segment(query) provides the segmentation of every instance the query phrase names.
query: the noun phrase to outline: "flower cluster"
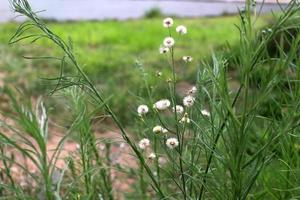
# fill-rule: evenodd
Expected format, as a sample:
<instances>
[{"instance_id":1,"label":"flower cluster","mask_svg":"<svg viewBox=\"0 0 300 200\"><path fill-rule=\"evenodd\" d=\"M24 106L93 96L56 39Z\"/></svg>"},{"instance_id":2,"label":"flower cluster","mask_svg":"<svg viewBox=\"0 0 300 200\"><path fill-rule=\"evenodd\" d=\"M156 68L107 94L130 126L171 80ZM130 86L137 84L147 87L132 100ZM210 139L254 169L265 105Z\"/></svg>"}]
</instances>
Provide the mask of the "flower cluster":
<instances>
[{"instance_id":1,"label":"flower cluster","mask_svg":"<svg viewBox=\"0 0 300 200\"><path fill-rule=\"evenodd\" d=\"M163 43L159 49L160 54L164 54L169 52L171 47L172 49L175 44L175 42L174 38L170 35L164 39L163 42ZM164 27L169 29L170 32L170 29L173 25L174 24L174 20L173 19L168 17L163 20L163 25ZM183 25L178 25L175 30L180 35L184 35L188 33L187 28ZM192 61L192 57L190 56L184 56L183 59L186 62L190 62Z\"/></svg>"},{"instance_id":2,"label":"flower cluster","mask_svg":"<svg viewBox=\"0 0 300 200\"><path fill-rule=\"evenodd\" d=\"M138 144L140 149L146 149L149 145L150 147L150 140L146 138L144 138L138 142L140 143Z\"/></svg>"},{"instance_id":3,"label":"flower cluster","mask_svg":"<svg viewBox=\"0 0 300 200\"><path fill-rule=\"evenodd\" d=\"M187 114L186 112L179 122L181 123L185 123L189 124L191 120L190 119L188 116L188 112Z\"/></svg>"},{"instance_id":4,"label":"flower cluster","mask_svg":"<svg viewBox=\"0 0 300 200\"><path fill-rule=\"evenodd\" d=\"M184 97L183 101L183 105L186 107L190 107L194 105L195 101L195 97L194 97L190 95L189 95L185 97Z\"/></svg>"},{"instance_id":5,"label":"flower cluster","mask_svg":"<svg viewBox=\"0 0 300 200\"><path fill-rule=\"evenodd\" d=\"M158 125L153 128L153 133L166 133L169 131L161 126Z\"/></svg>"},{"instance_id":6,"label":"flower cluster","mask_svg":"<svg viewBox=\"0 0 300 200\"><path fill-rule=\"evenodd\" d=\"M171 102L167 99L164 99L160 100L155 103L154 102L153 108L158 110L161 111L168 109L168 108L171 104Z\"/></svg>"},{"instance_id":7,"label":"flower cluster","mask_svg":"<svg viewBox=\"0 0 300 200\"><path fill-rule=\"evenodd\" d=\"M165 18L163 21L163 26L167 28L169 28L173 26L174 22L172 18Z\"/></svg>"},{"instance_id":8,"label":"flower cluster","mask_svg":"<svg viewBox=\"0 0 300 200\"><path fill-rule=\"evenodd\" d=\"M160 54L164 54L168 52L169 52L169 48L164 46L161 46L159 50L160 52Z\"/></svg>"},{"instance_id":9,"label":"flower cluster","mask_svg":"<svg viewBox=\"0 0 300 200\"><path fill-rule=\"evenodd\" d=\"M166 37L163 42L163 44L166 48L170 48L171 47L175 44L175 40L171 37Z\"/></svg>"},{"instance_id":10,"label":"flower cluster","mask_svg":"<svg viewBox=\"0 0 300 200\"><path fill-rule=\"evenodd\" d=\"M168 148L172 149L176 148L179 144L179 142L177 138L170 138L166 140L166 144L168 147Z\"/></svg>"},{"instance_id":11,"label":"flower cluster","mask_svg":"<svg viewBox=\"0 0 300 200\"><path fill-rule=\"evenodd\" d=\"M140 105L137 110L137 111L140 116L144 115L148 113L149 109L147 105Z\"/></svg>"},{"instance_id":12,"label":"flower cluster","mask_svg":"<svg viewBox=\"0 0 300 200\"><path fill-rule=\"evenodd\" d=\"M152 104L153 112L159 115L161 111L166 114L173 113L177 122L183 126L184 126L192 122L188 114L192 106L195 104L196 100L197 87L193 86L187 91L186 95L182 99L182 105L176 104L173 100L173 105L170 100L165 98L157 101ZM152 134L154 134L154 137L158 137L163 136L165 139L165 144L168 149L173 150L180 146L181 142L178 137L168 136L175 133L170 129L168 129L160 119L161 125L155 125L152 129ZM159 49L160 54L164 54L169 52L173 53L174 49L175 41L171 34L170 28L174 25L174 20L171 18L167 18L163 20L163 26L169 30L169 35L164 39L162 44ZM147 156L148 160L151 161L155 159L159 160L160 158L157 154L150 149L151 142L148 138L144 138L139 141L138 146ZM137 111L138 115L142 117L146 117L146 114L150 112L150 110L148 106L144 104L138 106ZM187 29L184 25L180 25L176 27L176 32L180 35L184 35L188 33ZM186 63L192 62L193 58L190 56L183 56L182 60ZM209 111L204 110L201 112L203 116L209 116ZM157 76L161 76L161 72L157 72Z\"/></svg>"},{"instance_id":13,"label":"flower cluster","mask_svg":"<svg viewBox=\"0 0 300 200\"><path fill-rule=\"evenodd\" d=\"M140 140L138 144L138 145L141 150L146 150L149 146L150 148L150 140L146 138L144 138ZM150 153L149 153L148 157L147 157L149 161L153 161L156 157L156 154L152 152Z\"/></svg>"},{"instance_id":14,"label":"flower cluster","mask_svg":"<svg viewBox=\"0 0 300 200\"><path fill-rule=\"evenodd\" d=\"M189 63L187 62L192 62L193 58L190 56L183 56L183 58L182 58L184 62Z\"/></svg>"},{"instance_id":15,"label":"flower cluster","mask_svg":"<svg viewBox=\"0 0 300 200\"><path fill-rule=\"evenodd\" d=\"M179 105L177 105L172 107L172 111L173 113L177 112L177 114L184 114L180 120L179 119L179 123L187 124L191 121L189 117L187 112L185 112L185 108L188 108L194 105L196 99L193 95L196 93L197 89L198 88L194 87L190 90L194 91L189 95L183 98L183 105L185 106ZM163 111L168 110L171 105L171 101L167 99L163 99L158 101L153 104L153 109L159 112L159 111ZM169 149L173 149L177 147L179 145L179 141L175 138L170 138L166 140L166 145ZM167 129L160 125L157 125L153 127L152 132L155 134L166 134L170 131ZM148 106L143 104L143 105L138 106L137 111L139 116L143 116L147 114L149 110ZM143 138L139 143L138 145L140 149L144 150L148 147L150 146L150 140L146 138ZM149 154L148 158L149 160L157 158L155 157L157 156L153 153ZM201 112L204 116L210 114L206 111Z\"/></svg>"},{"instance_id":16,"label":"flower cluster","mask_svg":"<svg viewBox=\"0 0 300 200\"><path fill-rule=\"evenodd\" d=\"M184 112L184 107L180 105L176 105L176 106L172 108L173 113L174 112L178 112L176 113L181 114Z\"/></svg>"},{"instance_id":17,"label":"flower cluster","mask_svg":"<svg viewBox=\"0 0 300 200\"><path fill-rule=\"evenodd\" d=\"M176 32L182 35L187 34L187 28L185 26L181 25L179 25L178 27L177 25Z\"/></svg>"}]
</instances>

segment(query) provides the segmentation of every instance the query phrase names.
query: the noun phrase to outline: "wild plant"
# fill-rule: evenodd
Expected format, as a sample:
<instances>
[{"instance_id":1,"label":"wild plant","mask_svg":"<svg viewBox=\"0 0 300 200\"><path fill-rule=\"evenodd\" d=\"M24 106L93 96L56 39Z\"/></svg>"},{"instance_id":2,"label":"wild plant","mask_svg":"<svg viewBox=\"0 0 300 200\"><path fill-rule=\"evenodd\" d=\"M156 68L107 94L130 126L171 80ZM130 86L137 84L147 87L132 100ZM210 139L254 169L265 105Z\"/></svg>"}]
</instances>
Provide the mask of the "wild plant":
<instances>
[{"instance_id":1,"label":"wild plant","mask_svg":"<svg viewBox=\"0 0 300 200\"><path fill-rule=\"evenodd\" d=\"M170 68L170 78L166 81L165 96L157 96L155 88L147 82L147 74L142 67L144 79L146 97L139 97L137 109L135 135L129 134L101 92L90 80L77 60L73 50L73 42L66 42L48 28L32 9L26 0L13 0L12 5L13 9L30 20L20 25L10 42L14 43L25 40L36 42L41 39L48 39L61 49L63 54L62 58L41 57L61 61L61 68L59 76L48 80L56 83L50 94L69 91L74 122L55 150L59 154L62 145L72 132L79 144L79 161L71 157L67 159L67 166L61 171L58 181L53 184L53 172L57 155L48 160L46 145L48 136L46 111L42 105L42 115L34 115L31 109L23 109L11 94L11 100L18 117L15 124L25 131L19 132L13 127L4 125L16 133L20 139L7 137L5 133L0 133L2 146L0 150L3 158L3 174L6 178L2 185L3 196L8 194L20 199L30 197L14 180L10 172L10 165L19 163L5 153L7 147L12 147L35 163L42 178L33 179L43 184L42 195L46 199L115 199L114 186L111 176L110 152L101 155L97 145L98 141L93 133L91 123L98 110L103 109L116 124L124 141L129 145L136 159L138 167L134 168L136 191L131 198L163 199L297 199L299 195L299 135L299 76L298 63L299 34L291 34L290 29L299 26L299 5L294 0L278 14L273 15L275 21L268 29L261 31L256 29L257 14L253 15L253 3L249 0L245 4L245 9L240 12L240 23L237 27L240 34L239 48L236 53L229 49L230 54L213 54L211 61L201 62L198 68L196 85L186 89L184 96L180 95L177 85L180 79L179 68L189 68L195 61L191 55L176 55L176 49L181 37L188 37L188 29L183 25L179 25L174 29L175 21L171 18L163 19L163 26L166 30L166 36L159 50L161 56L165 56ZM64 75L64 65L72 65L77 72L72 76ZM269 43L274 43L278 53L272 56L268 50ZM276 112L272 108L269 113L264 112L266 105L276 105ZM32 28L38 29L41 34L26 34ZM232 77L231 66L239 73L237 77ZM24 133L34 140L37 145L28 140ZM29 145L30 149L19 145L19 143ZM237 85L233 85L233 78L238 79ZM286 51L284 42L288 42L289 47ZM161 78L159 71L156 78Z\"/></svg>"}]
</instances>

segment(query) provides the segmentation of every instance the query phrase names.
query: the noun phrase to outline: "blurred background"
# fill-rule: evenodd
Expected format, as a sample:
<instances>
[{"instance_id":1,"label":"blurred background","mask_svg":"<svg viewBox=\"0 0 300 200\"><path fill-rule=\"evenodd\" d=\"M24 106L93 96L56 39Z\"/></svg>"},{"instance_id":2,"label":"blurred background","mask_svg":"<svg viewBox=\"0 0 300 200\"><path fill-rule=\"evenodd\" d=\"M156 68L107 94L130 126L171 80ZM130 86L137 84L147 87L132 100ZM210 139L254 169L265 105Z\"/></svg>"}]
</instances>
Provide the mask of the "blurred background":
<instances>
[{"instance_id":1,"label":"blurred background","mask_svg":"<svg viewBox=\"0 0 300 200\"><path fill-rule=\"evenodd\" d=\"M181 17L183 17L217 16L227 14L233 14L237 12L237 8L242 8L244 4L244 0L84 0L86 1L78 0L31 0L30 2L35 10L47 10L39 15L47 19L62 20L97 20L114 19L123 20L143 17L148 12L154 9L160 10L164 15L175 15ZM13 20L14 16L10 9L8 0L1 0L0 6L1 18L2 22ZM264 2L264 6L261 12L266 12L274 9L278 9L277 0L259 0L255 2L259 5ZM279 0L280 3L286 3L290 0Z\"/></svg>"},{"instance_id":2,"label":"blurred background","mask_svg":"<svg viewBox=\"0 0 300 200\"><path fill-rule=\"evenodd\" d=\"M178 85L178 94L195 84L197 76L197 68L201 66L201 62L209 61L212 53L225 52L228 47L235 49L239 34L235 24L239 24L238 11L243 9L245 1L239 0L234 1L226 0L211 0L205 1L197 0L104 0L29 0L34 11L41 11L37 14L44 19L53 31L66 40L71 39L74 44L74 49L81 65L90 77L107 96L114 96L109 100L115 111L120 114L123 123L130 123L129 117L139 103L135 95L143 96L145 89L142 85L143 79L143 73L147 73L150 86L157 88L157 98L162 96L169 74L168 62L164 55L159 55L159 48L164 38L168 35L167 30L162 25L162 20L167 16L175 17L175 26L182 24L188 26L188 34L183 37L175 37L176 43L176 59L177 69L180 74ZM28 60L22 57L54 56L62 57L60 50L46 40L41 40L31 45L30 41L9 45L9 40L16 30L22 18L15 16L10 7L8 0L0 0L0 86L12 84L24 91L25 94L31 97L36 97L51 90L51 85L42 78L47 77L58 77L60 63L54 60L44 60L40 59ZM280 5L274 0L253 2L253 14L262 15L256 23L258 29L267 29L272 22L271 10L275 12L287 4L288 0L279 0ZM191 66L181 66L181 57L188 54L195 59ZM238 74L233 66L232 71L232 87L238 87ZM67 66L64 73L72 73L72 67ZM57 110L59 103L53 102ZM162 76L158 77L156 72L161 72ZM34 34L37 30L29 30Z\"/></svg>"}]
</instances>

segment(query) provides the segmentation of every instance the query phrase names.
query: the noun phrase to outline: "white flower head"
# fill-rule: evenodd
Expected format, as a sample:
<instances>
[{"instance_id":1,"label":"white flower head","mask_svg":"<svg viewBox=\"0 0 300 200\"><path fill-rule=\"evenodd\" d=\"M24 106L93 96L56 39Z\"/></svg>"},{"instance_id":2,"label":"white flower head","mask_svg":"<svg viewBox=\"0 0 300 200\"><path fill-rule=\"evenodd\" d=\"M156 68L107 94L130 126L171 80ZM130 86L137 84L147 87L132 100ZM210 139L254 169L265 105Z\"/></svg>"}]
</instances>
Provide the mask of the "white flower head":
<instances>
[{"instance_id":1,"label":"white flower head","mask_svg":"<svg viewBox=\"0 0 300 200\"><path fill-rule=\"evenodd\" d=\"M149 109L147 105L142 105L138 106L138 107L137 111L140 116L144 115L148 113Z\"/></svg>"},{"instance_id":2,"label":"white flower head","mask_svg":"<svg viewBox=\"0 0 300 200\"><path fill-rule=\"evenodd\" d=\"M171 102L167 99L163 99L158 101L153 105L153 108L161 111L162 110L166 110L171 104Z\"/></svg>"},{"instance_id":3,"label":"white flower head","mask_svg":"<svg viewBox=\"0 0 300 200\"><path fill-rule=\"evenodd\" d=\"M153 160L156 158L156 154L155 153L151 153L148 155L148 159L152 161Z\"/></svg>"},{"instance_id":4,"label":"white flower head","mask_svg":"<svg viewBox=\"0 0 300 200\"><path fill-rule=\"evenodd\" d=\"M156 71L156 76L158 77L162 76L162 72L160 71Z\"/></svg>"},{"instance_id":5,"label":"white flower head","mask_svg":"<svg viewBox=\"0 0 300 200\"><path fill-rule=\"evenodd\" d=\"M138 144L140 149L144 149L149 146L150 146L150 140L146 138L142 138L144 139L140 140Z\"/></svg>"},{"instance_id":6,"label":"white flower head","mask_svg":"<svg viewBox=\"0 0 300 200\"><path fill-rule=\"evenodd\" d=\"M164 46L169 48L173 46L175 44L175 40L171 37L166 37L163 42L163 44Z\"/></svg>"},{"instance_id":7,"label":"white flower head","mask_svg":"<svg viewBox=\"0 0 300 200\"><path fill-rule=\"evenodd\" d=\"M160 54L164 54L168 52L169 52L169 48L167 47L162 46L162 48L161 46L159 50Z\"/></svg>"},{"instance_id":8,"label":"white flower head","mask_svg":"<svg viewBox=\"0 0 300 200\"><path fill-rule=\"evenodd\" d=\"M194 97L190 95L189 95L185 97L184 97L183 101L183 105L186 107L190 107L194 105L195 101L195 97Z\"/></svg>"},{"instance_id":9,"label":"white flower head","mask_svg":"<svg viewBox=\"0 0 300 200\"><path fill-rule=\"evenodd\" d=\"M205 109L201 111L202 115L209 117L210 116L210 112L209 112Z\"/></svg>"},{"instance_id":10,"label":"white flower head","mask_svg":"<svg viewBox=\"0 0 300 200\"><path fill-rule=\"evenodd\" d=\"M175 108L176 108L176 112L180 114L184 112L184 110L183 106L179 105L175 105L177 106L172 108L173 112L175 112Z\"/></svg>"},{"instance_id":11,"label":"white flower head","mask_svg":"<svg viewBox=\"0 0 300 200\"><path fill-rule=\"evenodd\" d=\"M190 56L183 56L182 58L184 62L192 62L193 58Z\"/></svg>"},{"instance_id":12,"label":"white flower head","mask_svg":"<svg viewBox=\"0 0 300 200\"><path fill-rule=\"evenodd\" d=\"M195 95L197 91L197 87L195 86L193 86L188 92L188 94L193 95Z\"/></svg>"},{"instance_id":13,"label":"white flower head","mask_svg":"<svg viewBox=\"0 0 300 200\"><path fill-rule=\"evenodd\" d=\"M185 114L179 122L184 124L185 123L189 124L191 120L189 119L191 118L189 118L187 113L185 113Z\"/></svg>"},{"instance_id":14,"label":"white flower head","mask_svg":"<svg viewBox=\"0 0 300 200\"><path fill-rule=\"evenodd\" d=\"M167 138L166 144L168 148L172 149L176 148L179 144L178 140L176 139L178 138L169 138L168 140Z\"/></svg>"},{"instance_id":15,"label":"white flower head","mask_svg":"<svg viewBox=\"0 0 300 200\"><path fill-rule=\"evenodd\" d=\"M182 35L187 34L187 28L185 26L181 25L180 25L176 27L176 32Z\"/></svg>"},{"instance_id":16,"label":"white flower head","mask_svg":"<svg viewBox=\"0 0 300 200\"><path fill-rule=\"evenodd\" d=\"M173 26L174 22L172 18L168 17L169 18L165 18L163 21L163 25L165 28L169 28Z\"/></svg>"},{"instance_id":17,"label":"white flower head","mask_svg":"<svg viewBox=\"0 0 300 200\"><path fill-rule=\"evenodd\" d=\"M155 126L153 129L153 133L166 133L169 131L167 129L163 128L164 127L157 125L159 126Z\"/></svg>"}]
</instances>

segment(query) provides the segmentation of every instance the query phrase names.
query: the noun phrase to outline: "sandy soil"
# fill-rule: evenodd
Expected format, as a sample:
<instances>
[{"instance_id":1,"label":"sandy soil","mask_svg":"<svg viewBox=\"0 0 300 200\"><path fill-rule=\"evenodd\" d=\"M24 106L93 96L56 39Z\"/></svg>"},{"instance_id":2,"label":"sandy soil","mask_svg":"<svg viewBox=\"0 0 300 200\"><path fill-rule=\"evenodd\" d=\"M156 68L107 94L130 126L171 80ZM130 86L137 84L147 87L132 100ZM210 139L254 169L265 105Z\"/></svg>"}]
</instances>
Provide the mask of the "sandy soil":
<instances>
[{"instance_id":1,"label":"sandy soil","mask_svg":"<svg viewBox=\"0 0 300 200\"><path fill-rule=\"evenodd\" d=\"M113 167L117 165L126 168L136 168L137 165L129 147L124 141L119 133L115 131L111 131L103 133L95 133L97 140L102 141L109 139L112 143L109 156ZM53 173L60 177L60 173L66 166L66 158L72 156L77 164L80 169L79 148L79 144L67 138L62 146L62 149L58 159L55 165L57 173ZM135 181L130 178L124 173L119 171L112 168L110 171L114 189L115 194L117 199L123 199L124 192L130 192L130 185ZM36 187L37 185L29 175L23 170L18 166L14 164L10 166L12 176L17 183L26 190L33 190L32 187ZM15 160L21 165L28 170L31 174L39 176L38 168L33 162L28 159L25 159L17 150L9 148L5 148L5 154L8 156L14 155ZM49 161L55 150L58 146L64 135L59 133L63 131L58 128L52 127L49 132L52 133L48 140L47 144L48 154ZM106 151L104 143L99 142L98 147L100 155L104 156ZM0 131L1 131L11 138L16 138L15 134L8 130L0 127ZM5 121L6 123L10 124L14 123L10 119L6 118L2 115L0 115L0 119ZM3 162L0 161L0 169L3 168ZM21 146L26 147L25 145L20 144Z\"/></svg>"}]
</instances>

